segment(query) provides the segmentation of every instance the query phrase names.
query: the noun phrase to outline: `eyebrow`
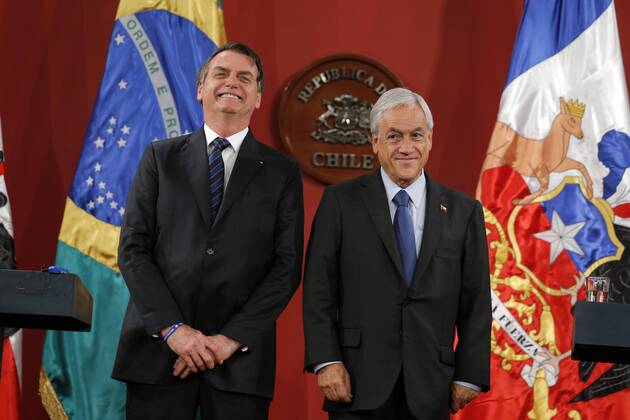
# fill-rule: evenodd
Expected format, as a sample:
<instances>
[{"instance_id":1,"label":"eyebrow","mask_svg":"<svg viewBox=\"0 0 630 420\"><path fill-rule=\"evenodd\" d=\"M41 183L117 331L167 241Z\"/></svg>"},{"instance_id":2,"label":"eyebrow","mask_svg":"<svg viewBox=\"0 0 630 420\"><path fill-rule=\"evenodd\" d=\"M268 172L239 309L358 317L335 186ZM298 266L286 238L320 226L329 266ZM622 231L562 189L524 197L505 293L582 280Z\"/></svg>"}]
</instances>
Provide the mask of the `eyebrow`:
<instances>
[{"instance_id":1,"label":"eyebrow","mask_svg":"<svg viewBox=\"0 0 630 420\"><path fill-rule=\"evenodd\" d=\"M213 72L220 71L227 72L231 72L232 70L228 68L222 66L218 66L213 69ZM254 77L254 75L251 71L247 70L243 71L237 71L237 75L249 75L253 77Z\"/></svg>"},{"instance_id":2,"label":"eyebrow","mask_svg":"<svg viewBox=\"0 0 630 420\"><path fill-rule=\"evenodd\" d=\"M402 131L399 130L395 128L389 128L388 133L392 133L393 132L398 134L402 134ZM417 127L409 131L412 132L420 131L423 132L426 130L422 127Z\"/></svg>"}]
</instances>

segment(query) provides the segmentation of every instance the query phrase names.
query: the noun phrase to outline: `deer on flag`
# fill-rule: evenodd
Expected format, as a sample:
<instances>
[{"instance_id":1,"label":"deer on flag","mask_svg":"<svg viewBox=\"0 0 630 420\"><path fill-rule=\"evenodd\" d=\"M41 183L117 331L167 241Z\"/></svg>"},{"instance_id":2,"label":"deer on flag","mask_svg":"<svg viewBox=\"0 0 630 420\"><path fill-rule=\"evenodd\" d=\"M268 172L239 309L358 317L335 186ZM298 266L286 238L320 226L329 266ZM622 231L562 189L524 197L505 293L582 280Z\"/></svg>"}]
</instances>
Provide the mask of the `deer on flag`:
<instances>
[{"instance_id":1,"label":"deer on flag","mask_svg":"<svg viewBox=\"0 0 630 420\"><path fill-rule=\"evenodd\" d=\"M580 172L585 181L588 199L592 198L592 181L587 169L583 164L568 157L567 154L571 135L581 141L583 137L582 120L586 106L576 100L567 101L560 97L560 113L554 118L547 136L541 140L528 139L520 135L504 123L497 122L490 142L487 155L482 166L481 172L504 165L508 165L521 175L535 177L539 183L539 189L524 197L513 199L513 205L524 205L530 203L547 190L549 183L549 177L552 172L562 172L573 169ZM481 198L481 181L477 187L477 198Z\"/></svg>"}]
</instances>

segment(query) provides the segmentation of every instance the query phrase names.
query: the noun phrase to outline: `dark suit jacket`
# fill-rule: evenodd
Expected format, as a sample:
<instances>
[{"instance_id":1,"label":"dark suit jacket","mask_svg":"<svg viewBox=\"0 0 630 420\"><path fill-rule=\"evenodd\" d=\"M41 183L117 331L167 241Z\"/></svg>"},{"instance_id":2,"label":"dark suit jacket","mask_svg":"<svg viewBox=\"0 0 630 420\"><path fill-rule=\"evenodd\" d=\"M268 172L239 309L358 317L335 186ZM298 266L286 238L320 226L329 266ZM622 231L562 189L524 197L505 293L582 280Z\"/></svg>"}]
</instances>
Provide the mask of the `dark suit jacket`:
<instances>
[{"instance_id":1,"label":"dark suit jacket","mask_svg":"<svg viewBox=\"0 0 630 420\"><path fill-rule=\"evenodd\" d=\"M328 187L325 192L313 223L307 254L303 300L306 351L305 366L308 371L321 362L341 360L349 371L354 398L351 404L341 404L325 401L324 408L329 411L374 409L383 404L389 396L402 368L408 404L417 418L436 419L448 418L450 385L453 380L465 381L488 389L491 315L487 247L481 204L465 195L432 181L427 174L427 203L423 237L412 289L406 288L384 186L378 169L372 174ZM456 327L459 341L455 352L453 348Z\"/></svg>"},{"instance_id":2,"label":"dark suit jacket","mask_svg":"<svg viewBox=\"0 0 630 420\"><path fill-rule=\"evenodd\" d=\"M128 199L119 248L119 266L131 294L123 325L113 375L115 379L150 384L173 384L182 380L171 375L176 356L161 339L155 339L151 336L166 326L182 321L208 335L221 333L248 346L248 352L238 351L222 365L202 374L203 379L218 389L272 398L275 369L275 322L299 284L303 246L303 203L301 178L298 164L274 150L256 141L250 130L242 144L214 226L210 225L210 194L206 146L203 129L192 134L150 144L143 155Z\"/></svg>"}]
</instances>

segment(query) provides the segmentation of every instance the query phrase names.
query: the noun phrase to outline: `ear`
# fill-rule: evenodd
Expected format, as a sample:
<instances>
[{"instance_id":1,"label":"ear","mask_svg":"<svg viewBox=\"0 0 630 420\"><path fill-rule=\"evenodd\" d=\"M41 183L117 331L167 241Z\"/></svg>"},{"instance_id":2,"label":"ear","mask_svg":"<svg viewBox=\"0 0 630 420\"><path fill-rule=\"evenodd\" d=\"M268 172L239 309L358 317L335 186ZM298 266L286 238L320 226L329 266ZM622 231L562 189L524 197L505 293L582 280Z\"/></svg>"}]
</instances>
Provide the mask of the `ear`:
<instances>
[{"instance_id":1,"label":"ear","mask_svg":"<svg viewBox=\"0 0 630 420\"><path fill-rule=\"evenodd\" d=\"M203 94L203 85L202 83L198 83L197 88L197 100L200 102L202 102L203 97L202 92Z\"/></svg>"},{"instance_id":2,"label":"ear","mask_svg":"<svg viewBox=\"0 0 630 420\"><path fill-rule=\"evenodd\" d=\"M375 155L378 155L378 136L375 134L371 134L371 139L372 149Z\"/></svg>"},{"instance_id":3,"label":"ear","mask_svg":"<svg viewBox=\"0 0 630 420\"><path fill-rule=\"evenodd\" d=\"M568 114L568 109L567 104L563 98L561 96L559 100L560 104L560 110L562 114Z\"/></svg>"},{"instance_id":4,"label":"ear","mask_svg":"<svg viewBox=\"0 0 630 420\"><path fill-rule=\"evenodd\" d=\"M256 102L255 107L256 109L260 108L261 104L262 95L260 91L258 91L257 94Z\"/></svg>"},{"instance_id":5,"label":"ear","mask_svg":"<svg viewBox=\"0 0 630 420\"><path fill-rule=\"evenodd\" d=\"M432 136L433 132L432 130L427 133L427 149L430 151L432 147Z\"/></svg>"}]
</instances>

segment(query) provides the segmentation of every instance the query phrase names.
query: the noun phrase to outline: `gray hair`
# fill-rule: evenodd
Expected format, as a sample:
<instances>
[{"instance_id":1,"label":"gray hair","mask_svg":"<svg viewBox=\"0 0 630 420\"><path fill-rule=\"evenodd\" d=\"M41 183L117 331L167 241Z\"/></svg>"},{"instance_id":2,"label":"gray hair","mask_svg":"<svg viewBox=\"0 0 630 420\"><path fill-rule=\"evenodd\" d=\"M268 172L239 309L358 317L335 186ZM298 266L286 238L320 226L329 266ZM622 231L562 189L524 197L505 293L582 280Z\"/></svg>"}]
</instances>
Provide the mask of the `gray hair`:
<instances>
[{"instance_id":1,"label":"gray hair","mask_svg":"<svg viewBox=\"0 0 630 420\"><path fill-rule=\"evenodd\" d=\"M420 106L425 116L429 130L433 130L433 119L432 114L424 98L408 89L402 88L394 88L381 95L370 111L370 129L372 134L377 134L379 129L379 124L383 113L393 108L405 105L411 105L416 104Z\"/></svg>"}]
</instances>

